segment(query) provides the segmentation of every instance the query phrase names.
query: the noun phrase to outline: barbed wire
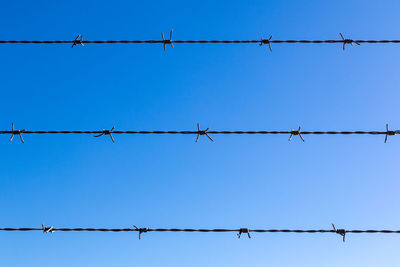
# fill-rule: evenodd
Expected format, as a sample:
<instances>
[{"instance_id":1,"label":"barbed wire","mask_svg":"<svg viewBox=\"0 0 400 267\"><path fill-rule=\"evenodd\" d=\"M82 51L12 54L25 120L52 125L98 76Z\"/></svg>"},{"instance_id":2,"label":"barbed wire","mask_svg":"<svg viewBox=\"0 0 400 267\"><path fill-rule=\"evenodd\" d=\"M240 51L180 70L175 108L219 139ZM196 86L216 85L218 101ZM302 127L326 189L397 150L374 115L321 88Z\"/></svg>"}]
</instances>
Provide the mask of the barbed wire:
<instances>
[{"instance_id":1,"label":"barbed wire","mask_svg":"<svg viewBox=\"0 0 400 267\"><path fill-rule=\"evenodd\" d=\"M400 230L355 230L337 229L333 223L332 225L332 229L311 229L307 230L301 229L251 229L247 228L229 229L203 229L181 228L140 228L134 225L132 228L56 228L52 226L48 227L43 224L41 228L0 228L0 231L41 231L44 233L52 233L56 231L65 232L79 232L83 231L96 232L139 232L139 239L141 239L141 234L149 232L201 232L206 233L212 232L216 233L229 232L237 232L238 239L243 234L247 234L248 238L251 238L250 233L308 233L312 234L317 233L334 233L342 236L343 243L347 233L360 234L400 234Z\"/></svg>"},{"instance_id":2,"label":"barbed wire","mask_svg":"<svg viewBox=\"0 0 400 267\"><path fill-rule=\"evenodd\" d=\"M297 130L285 131L263 131L265 130L257 131L212 131L208 128L201 130L199 124L197 124L197 131L132 131L134 130L122 131L116 130L113 126L110 130L104 129L100 131L64 130L38 130L34 131L25 129L19 130L15 129L13 122L11 130L6 130L0 131L0 134L11 134L10 142L17 135L19 136L22 143L25 143L22 134L93 134L94 137L109 136L112 142L116 142L113 136L115 134L172 134L196 135L196 144L198 141L200 136L206 136L210 141L214 141L209 134L232 135L230 134L241 135L289 135L289 140L290 142L293 136L298 136L304 143L303 135L385 135L385 144L387 141L389 136L400 134L400 130L389 130L388 124L386 124L386 131L302 131L300 126Z\"/></svg>"},{"instance_id":3,"label":"barbed wire","mask_svg":"<svg viewBox=\"0 0 400 267\"><path fill-rule=\"evenodd\" d=\"M73 40L0 40L0 44L72 44L72 48L78 45L84 46L84 44L163 44L164 51L166 50L166 46L169 45L173 48L173 44L251 44L268 45L271 52L272 50L271 44L282 44L280 43L295 44L301 43L304 44L320 44L324 43L326 44L343 43L342 49L345 50L347 44L351 45L355 44L359 45L365 43L375 44L379 43L383 44L388 43L400 43L400 40L355 40L346 38L339 32L341 39L333 40L273 40L271 35L268 39L250 40L173 40L172 35L173 31L171 29L169 38L165 38L164 33L161 33L162 39L160 40L83 40L83 36L79 35Z\"/></svg>"}]
</instances>

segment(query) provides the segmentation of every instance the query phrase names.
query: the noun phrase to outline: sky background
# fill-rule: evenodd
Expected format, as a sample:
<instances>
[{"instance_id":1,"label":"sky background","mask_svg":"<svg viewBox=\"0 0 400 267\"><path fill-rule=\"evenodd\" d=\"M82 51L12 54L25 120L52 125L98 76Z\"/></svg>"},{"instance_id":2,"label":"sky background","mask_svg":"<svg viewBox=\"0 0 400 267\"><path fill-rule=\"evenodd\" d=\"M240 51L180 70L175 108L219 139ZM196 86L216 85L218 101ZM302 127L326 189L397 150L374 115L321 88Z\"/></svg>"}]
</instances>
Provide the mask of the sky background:
<instances>
[{"instance_id":1,"label":"sky background","mask_svg":"<svg viewBox=\"0 0 400 267\"><path fill-rule=\"evenodd\" d=\"M56 227L117 227L237 228L330 229L332 221L340 229L400 229L398 158L400 139L394 135L385 145L383 136L305 136L305 144L297 137L288 143L288 136L214 135L214 144L204 137L196 144L192 135L115 135L116 144L107 137L93 138L89 135L24 135L25 145L17 137L10 143L6 134L0 137L0 227L40 227L42 223ZM393 130L400 126L399 108L399 46L394 44L364 44L343 49L340 44L273 44L273 52L256 44L176 45L164 52L161 45L88 45L71 49L69 45L2 45L0 49L0 130L9 130L13 121L18 129L41 130L99 130L115 126L117 130L195 130L197 122L214 130L292 130L301 125L303 130L384 130L387 122ZM80 33L87 40L136 39L159 39L173 27L175 39L258 39L272 35L274 39L338 39L341 31L348 39L400 39L400 1L86 1L2 1L0 5L0 40L70 40ZM61 232L46 235L39 232L0 232L0 266L8 266L379 266L397 266L399 261L400 235L348 235L344 244L336 234L252 234L252 238L237 238L235 233L144 233L139 242L137 233Z\"/></svg>"}]
</instances>

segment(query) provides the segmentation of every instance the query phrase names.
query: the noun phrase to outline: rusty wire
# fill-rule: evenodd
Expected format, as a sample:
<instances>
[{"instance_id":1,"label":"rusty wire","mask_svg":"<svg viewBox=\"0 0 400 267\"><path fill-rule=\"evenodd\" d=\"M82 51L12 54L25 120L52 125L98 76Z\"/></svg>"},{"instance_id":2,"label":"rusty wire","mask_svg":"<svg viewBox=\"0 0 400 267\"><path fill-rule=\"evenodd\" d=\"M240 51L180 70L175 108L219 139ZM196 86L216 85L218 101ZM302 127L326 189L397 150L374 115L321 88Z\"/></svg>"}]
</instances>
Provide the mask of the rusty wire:
<instances>
[{"instance_id":1,"label":"rusty wire","mask_svg":"<svg viewBox=\"0 0 400 267\"><path fill-rule=\"evenodd\" d=\"M355 44L359 45L365 43L375 44L380 43L384 44L389 43L400 43L400 40L358 40L345 38L340 32L340 39L324 40L273 40L271 35L268 39L248 40L172 40L172 31L171 29L169 38L165 38L164 33L161 34L162 39L158 40L84 40L82 35L78 35L74 40L0 40L0 44L72 44L71 48L78 45L84 46L84 44L163 44L164 51L166 50L166 46L170 44L173 49L173 44L258 44L261 46L266 43L272 52L271 44L278 44L282 43L295 44L299 43L306 44L320 44L324 43L327 44L342 43L343 50L345 50L346 43L351 45Z\"/></svg>"},{"instance_id":2,"label":"rusty wire","mask_svg":"<svg viewBox=\"0 0 400 267\"><path fill-rule=\"evenodd\" d=\"M333 229L313 229L309 230L299 229L251 229L247 228L229 229L203 229L181 228L141 228L134 226L131 228L56 228L52 226L48 227L43 224L41 228L0 228L0 231L41 231L44 233L52 233L57 231L62 232L79 232L83 231L96 232L139 232L139 239L141 239L141 234L151 232L208 232L215 232L219 233L226 232L236 232L239 239L242 234L247 234L248 238L251 238L250 233L312 233L310 234L319 233L334 233L340 235L345 243L345 238L347 233L362 234L400 234L400 230L355 230L337 229L333 223L332 225Z\"/></svg>"},{"instance_id":3,"label":"rusty wire","mask_svg":"<svg viewBox=\"0 0 400 267\"><path fill-rule=\"evenodd\" d=\"M10 142L12 141L15 135L19 136L22 142L25 142L21 134L92 134L96 137L105 136L110 136L111 142L115 142L113 135L116 134L173 134L196 135L196 142L198 142L200 136L206 136L212 141L214 140L209 136L212 134L229 135L233 134L240 135L289 135L289 140L290 142L293 136L298 136L304 143L303 135L385 135L385 144L387 141L389 136L400 134L400 130L389 130L388 124L386 124L386 131L302 131L300 126L297 130L285 131L228 131L212 131L208 128L202 131L197 123L197 130L193 131L133 131L135 130L121 131L115 130L114 126L110 130L102 129L101 131L71 130L34 130L36 131L28 130L18 130L14 128L14 123L12 123L12 129L0 131L0 134L11 134Z\"/></svg>"}]
</instances>

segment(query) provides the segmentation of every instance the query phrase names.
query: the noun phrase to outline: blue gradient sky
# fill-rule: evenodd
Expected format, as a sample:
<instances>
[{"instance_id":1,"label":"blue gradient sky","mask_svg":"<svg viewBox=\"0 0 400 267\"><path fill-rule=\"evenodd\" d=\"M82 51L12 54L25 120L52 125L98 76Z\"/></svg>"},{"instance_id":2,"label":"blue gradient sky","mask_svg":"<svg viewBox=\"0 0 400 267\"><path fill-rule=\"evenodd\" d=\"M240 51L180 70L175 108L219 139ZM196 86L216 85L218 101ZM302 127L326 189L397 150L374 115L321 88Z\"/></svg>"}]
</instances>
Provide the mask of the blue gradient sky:
<instances>
[{"instance_id":1,"label":"blue gradient sky","mask_svg":"<svg viewBox=\"0 0 400 267\"><path fill-rule=\"evenodd\" d=\"M307 136L304 144L297 137L289 143L286 136L214 136L215 144L203 138L196 145L194 136L117 136L115 145L106 137L96 139L86 135L44 136L25 135L25 145L16 140L9 144L7 136L0 136L0 227L40 227L41 223L58 227L140 227L329 228L332 221L340 228L399 228L398 159L400 139L393 136L386 145L383 136ZM2 90L0 101L0 129L9 129L14 121L17 127L34 130L67 129L97 130L114 126L119 130L194 130L197 122L214 130L291 130L301 125L303 130L383 130L387 122L393 128L400 127L399 107L399 46L390 44L349 47L343 52L340 45L273 45L273 52L257 45L178 45L164 53L161 45L89 45L72 49L67 45L1 45L0 83ZM257 39L272 34L275 39L337 39L340 31L347 37L357 39L400 39L399 1L102 1L2 1L0 11L0 39L71 39L80 33L87 39L159 39L162 31L166 33L173 27L175 39ZM253 234L251 239L237 239L235 234L146 233L139 242L136 233L90 233L86 232L43 234L39 232L1 232L0 237L0 266L343 266L395 266L399 260L400 235L348 235L346 244L334 234Z\"/></svg>"}]
</instances>

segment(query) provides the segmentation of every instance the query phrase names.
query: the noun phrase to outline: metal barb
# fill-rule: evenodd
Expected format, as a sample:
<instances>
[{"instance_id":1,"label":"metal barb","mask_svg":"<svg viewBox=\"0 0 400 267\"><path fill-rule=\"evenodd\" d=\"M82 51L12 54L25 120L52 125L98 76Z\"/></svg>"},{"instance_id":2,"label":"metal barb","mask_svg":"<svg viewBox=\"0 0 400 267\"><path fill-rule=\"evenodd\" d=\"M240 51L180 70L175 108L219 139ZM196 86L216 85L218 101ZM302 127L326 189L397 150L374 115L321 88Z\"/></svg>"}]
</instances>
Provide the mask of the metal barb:
<instances>
[{"instance_id":1,"label":"metal barb","mask_svg":"<svg viewBox=\"0 0 400 267\"><path fill-rule=\"evenodd\" d=\"M14 125L14 123L12 123L12 134L10 140L9 138L10 143L13 139L15 135L19 135L20 138L22 143L24 143L24 138L23 140L22 134L25 130L26 129L20 130L15 130Z\"/></svg>"},{"instance_id":2,"label":"metal barb","mask_svg":"<svg viewBox=\"0 0 400 267\"><path fill-rule=\"evenodd\" d=\"M138 227L134 225L136 231L138 231L139 235L139 240L141 240L141 234L147 232L148 232L149 228L138 228Z\"/></svg>"},{"instance_id":3,"label":"metal barb","mask_svg":"<svg viewBox=\"0 0 400 267\"><path fill-rule=\"evenodd\" d=\"M84 46L83 41L83 37L82 35L78 35L74 40L72 45L71 48L72 48L77 45L79 45Z\"/></svg>"},{"instance_id":4,"label":"metal barb","mask_svg":"<svg viewBox=\"0 0 400 267\"><path fill-rule=\"evenodd\" d=\"M389 128L388 124L386 124L386 132L385 139L385 143L387 143L388 137L389 136L393 136L399 133L399 131L390 131Z\"/></svg>"},{"instance_id":5,"label":"metal barb","mask_svg":"<svg viewBox=\"0 0 400 267\"><path fill-rule=\"evenodd\" d=\"M343 238L343 242L345 242L346 230L344 229L336 229L335 225L332 223L333 229L335 233L341 235Z\"/></svg>"},{"instance_id":6,"label":"metal barb","mask_svg":"<svg viewBox=\"0 0 400 267\"><path fill-rule=\"evenodd\" d=\"M238 233L237 235L239 239L241 236L241 234L243 234L247 233L249 239L250 238L251 238L250 234L250 230L247 228L240 228Z\"/></svg>"},{"instance_id":7,"label":"metal barb","mask_svg":"<svg viewBox=\"0 0 400 267\"><path fill-rule=\"evenodd\" d=\"M161 33L162 34L163 46L165 52L166 50L166 45L169 44L170 44L172 48L174 48L172 40L172 36L173 30L171 29L170 33L170 37L169 39L165 39L164 35L165 34Z\"/></svg>"},{"instance_id":8,"label":"metal barb","mask_svg":"<svg viewBox=\"0 0 400 267\"><path fill-rule=\"evenodd\" d=\"M290 132L289 142L290 140L291 142L292 137L296 135L298 135L304 143L305 141L301 134L301 128L300 125L297 131L293 130Z\"/></svg>"},{"instance_id":9,"label":"metal barb","mask_svg":"<svg viewBox=\"0 0 400 267\"><path fill-rule=\"evenodd\" d=\"M112 133L115 128L114 126L109 130L103 129L101 134L96 135L93 137L99 137L105 135L109 135L113 143L115 143L115 141L112 135Z\"/></svg>"},{"instance_id":10,"label":"metal barb","mask_svg":"<svg viewBox=\"0 0 400 267\"><path fill-rule=\"evenodd\" d=\"M270 39L261 39L260 44L258 45L262 46L264 44L268 44L270 51L272 52L271 42L272 36L272 35L268 38Z\"/></svg>"},{"instance_id":11,"label":"metal barb","mask_svg":"<svg viewBox=\"0 0 400 267\"><path fill-rule=\"evenodd\" d=\"M43 223L42 226L43 233L53 233L55 231L53 227L52 226L50 227L45 227Z\"/></svg>"},{"instance_id":12,"label":"metal barb","mask_svg":"<svg viewBox=\"0 0 400 267\"><path fill-rule=\"evenodd\" d=\"M205 135L213 142L214 142L212 138L209 136L207 132L208 132L209 128L208 128L205 130L200 130L200 127L198 122L197 125L197 130L198 128L197 134L196 143L198 142L199 138L201 135Z\"/></svg>"},{"instance_id":13,"label":"metal barb","mask_svg":"<svg viewBox=\"0 0 400 267\"><path fill-rule=\"evenodd\" d=\"M354 42L356 44L359 45L361 44L351 39L345 39L342 34L341 32L340 35L343 41L343 50L345 50L345 45L348 44L352 45L352 47Z\"/></svg>"}]
</instances>

